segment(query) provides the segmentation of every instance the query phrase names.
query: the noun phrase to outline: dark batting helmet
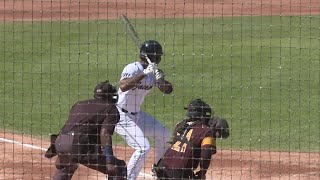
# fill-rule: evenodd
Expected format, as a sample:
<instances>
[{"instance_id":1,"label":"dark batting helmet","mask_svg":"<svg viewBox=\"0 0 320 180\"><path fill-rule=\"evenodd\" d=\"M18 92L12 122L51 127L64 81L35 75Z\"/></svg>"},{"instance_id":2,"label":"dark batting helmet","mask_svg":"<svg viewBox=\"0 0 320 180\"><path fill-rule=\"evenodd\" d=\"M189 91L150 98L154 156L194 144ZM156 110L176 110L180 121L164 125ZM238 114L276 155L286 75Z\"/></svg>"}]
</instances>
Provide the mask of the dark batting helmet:
<instances>
[{"instance_id":1,"label":"dark batting helmet","mask_svg":"<svg viewBox=\"0 0 320 180\"><path fill-rule=\"evenodd\" d=\"M98 84L96 86L94 90L94 98L98 99L102 99L106 100L111 103L116 103L118 100L118 96L117 92L116 87L109 83L108 79L107 81L101 82Z\"/></svg>"},{"instance_id":2,"label":"dark batting helmet","mask_svg":"<svg viewBox=\"0 0 320 180\"><path fill-rule=\"evenodd\" d=\"M211 116L212 113L213 115L212 109L209 105L202 100L200 99L194 99L196 100L192 100L187 107L183 108L187 110L187 112L186 116L192 119L196 118L197 119L210 118Z\"/></svg>"},{"instance_id":3,"label":"dark batting helmet","mask_svg":"<svg viewBox=\"0 0 320 180\"><path fill-rule=\"evenodd\" d=\"M163 55L162 47L159 42L158 42L154 40L147 40L141 45L140 50L140 57L144 59L146 59L146 56L153 62L157 64L160 63L161 59L161 55Z\"/></svg>"}]
</instances>

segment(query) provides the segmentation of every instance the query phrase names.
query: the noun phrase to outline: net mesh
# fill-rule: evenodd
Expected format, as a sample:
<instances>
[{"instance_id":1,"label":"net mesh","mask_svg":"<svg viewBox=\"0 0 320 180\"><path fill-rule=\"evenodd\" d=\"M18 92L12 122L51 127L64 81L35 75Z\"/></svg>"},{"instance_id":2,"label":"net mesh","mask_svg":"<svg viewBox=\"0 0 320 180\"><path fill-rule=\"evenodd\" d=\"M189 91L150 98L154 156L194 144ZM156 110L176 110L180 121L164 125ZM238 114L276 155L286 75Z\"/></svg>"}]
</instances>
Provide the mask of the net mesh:
<instances>
[{"instance_id":1,"label":"net mesh","mask_svg":"<svg viewBox=\"0 0 320 180\"><path fill-rule=\"evenodd\" d=\"M128 163L134 152L150 149L141 166L137 179L152 179L151 166L157 158L156 149L167 149L156 142L166 141L167 133L172 134L177 123L183 120L186 114L185 106L193 99L200 98L212 107L215 116L223 117L229 122L230 136L225 140L216 139L217 153L212 156L211 164L206 175L207 179L318 179L320 175L320 123L318 119L320 110L320 65L319 61L320 55L320 0L284 0L278 1L240 0L79 0L0 0L0 74L1 82L0 111L2 115L0 119L0 179L52 179L56 171L55 162L57 158L48 159L43 156L50 144L49 134L58 134L69 117L69 110L76 102L93 98L93 89L97 83L107 80L118 87L122 71L127 64L140 61L139 47L133 41L127 26L120 18L123 13L127 16L142 42L149 39L157 40L162 46L164 54L158 67L164 71L166 80L172 84L174 89L171 94L164 94L154 86L141 106L141 111L148 113L139 122L147 121L149 115L157 120L142 124L139 128L151 134L148 142L140 143L140 147L129 145L116 131L112 137L115 157L124 160ZM80 165L72 177L78 179L104 179L106 175ZM161 131L155 123L160 123L166 128ZM174 144L173 150L183 147ZM136 128L131 134L137 134ZM144 139L140 136L132 139Z\"/></svg>"}]
</instances>

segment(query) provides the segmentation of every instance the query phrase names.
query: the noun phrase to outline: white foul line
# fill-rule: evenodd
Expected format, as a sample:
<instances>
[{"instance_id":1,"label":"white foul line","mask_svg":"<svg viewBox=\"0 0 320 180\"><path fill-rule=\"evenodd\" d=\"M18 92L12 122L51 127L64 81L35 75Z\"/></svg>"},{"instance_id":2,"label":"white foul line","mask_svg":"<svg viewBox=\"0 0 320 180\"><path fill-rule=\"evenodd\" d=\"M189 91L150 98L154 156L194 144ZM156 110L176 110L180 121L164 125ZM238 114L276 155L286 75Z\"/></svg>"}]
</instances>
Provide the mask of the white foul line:
<instances>
[{"instance_id":1,"label":"white foul line","mask_svg":"<svg viewBox=\"0 0 320 180\"><path fill-rule=\"evenodd\" d=\"M19 145L33 149L41 150L43 151L47 151L47 149L40 147L29 144L23 143L16 141L3 138L0 138L0 142L1 141L5 142ZM140 171L139 176L150 178L154 177L150 174L144 173L142 173Z\"/></svg>"},{"instance_id":2,"label":"white foul line","mask_svg":"<svg viewBox=\"0 0 320 180\"><path fill-rule=\"evenodd\" d=\"M36 146L29 144L22 143L17 141L10 140L8 139L0 138L0 141L7 142L7 143L11 143L19 145L26 147L28 147L34 149L46 151L47 149Z\"/></svg>"}]
</instances>

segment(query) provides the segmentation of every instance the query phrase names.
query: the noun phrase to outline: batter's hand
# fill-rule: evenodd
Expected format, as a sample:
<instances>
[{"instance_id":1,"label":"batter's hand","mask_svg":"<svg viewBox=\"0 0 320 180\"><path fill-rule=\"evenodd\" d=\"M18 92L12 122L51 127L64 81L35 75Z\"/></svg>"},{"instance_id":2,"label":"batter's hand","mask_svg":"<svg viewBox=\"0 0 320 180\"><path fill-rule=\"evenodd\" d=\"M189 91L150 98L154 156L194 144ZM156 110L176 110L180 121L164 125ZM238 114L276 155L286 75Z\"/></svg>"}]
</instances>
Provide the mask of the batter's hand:
<instances>
[{"instance_id":1,"label":"batter's hand","mask_svg":"<svg viewBox=\"0 0 320 180\"><path fill-rule=\"evenodd\" d=\"M147 67L147 68L143 70L144 74L149 75L151 75L152 74L153 76L156 69L157 68L155 63L150 63Z\"/></svg>"},{"instance_id":2,"label":"batter's hand","mask_svg":"<svg viewBox=\"0 0 320 180\"><path fill-rule=\"evenodd\" d=\"M156 82L161 84L162 83L166 80L164 78L165 76L164 72L160 69L156 69L155 72Z\"/></svg>"}]
</instances>

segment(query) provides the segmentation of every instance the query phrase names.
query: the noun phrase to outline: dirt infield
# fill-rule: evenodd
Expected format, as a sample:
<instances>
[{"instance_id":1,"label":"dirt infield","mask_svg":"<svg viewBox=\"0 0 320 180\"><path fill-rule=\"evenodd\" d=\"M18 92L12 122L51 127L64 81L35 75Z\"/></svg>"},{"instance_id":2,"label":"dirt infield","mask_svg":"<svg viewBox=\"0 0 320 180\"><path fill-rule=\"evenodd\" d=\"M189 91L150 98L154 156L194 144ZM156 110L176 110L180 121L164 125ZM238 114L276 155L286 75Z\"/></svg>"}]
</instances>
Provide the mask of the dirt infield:
<instances>
[{"instance_id":1,"label":"dirt infield","mask_svg":"<svg viewBox=\"0 0 320 180\"><path fill-rule=\"evenodd\" d=\"M153 18L190 17L234 16L245 15L249 16L266 15L306 15L319 14L320 8L320 0L0 0L0 21L46 21L69 20L83 20L106 19L113 19L117 18L122 14L126 14L130 18Z\"/></svg>"},{"instance_id":2,"label":"dirt infield","mask_svg":"<svg viewBox=\"0 0 320 180\"><path fill-rule=\"evenodd\" d=\"M77 20L113 19L124 13L130 18L149 18L190 17L235 16L244 15L248 16L265 15L308 15L319 14L320 10L320 0L199 0L89 0L0 0L0 21L42 21ZM208 173L207 179L291 179L319 179L320 175L320 153L265 152L224 150L219 152L212 158L212 165L211 169ZM0 156L0 179L50 179L54 170L54 157L51 161L43 157L44 150L48 147L48 140L36 138L24 135L1 132L0 135L0 147L1 151ZM73 179L104 179L104 175L81 166L75 175ZM128 147L116 147L116 156L122 156L126 154L125 159L131 158L132 150ZM145 173L150 173L151 159L146 164ZM150 178L147 175L145 179Z\"/></svg>"},{"instance_id":3,"label":"dirt infield","mask_svg":"<svg viewBox=\"0 0 320 180\"><path fill-rule=\"evenodd\" d=\"M305 179L318 180L320 176L320 153L303 153L281 152L240 151L230 150L219 150L212 160L212 165L207 175L207 179L272 179L292 180ZM1 150L0 157L2 160L0 164L0 179L51 179L55 168L54 165L55 157L51 160L44 158L44 153L49 144L47 140L34 138L27 135L22 135L2 132L0 135L0 146ZM89 169L81 165L72 179L104 179L105 175ZM115 153L117 157L128 160L132 152L131 148L116 147ZM150 159L146 162L145 168L141 171L147 175L141 174L140 179L150 179L150 169L152 162ZM151 157L155 154L151 152Z\"/></svg>"}]
</instances>

